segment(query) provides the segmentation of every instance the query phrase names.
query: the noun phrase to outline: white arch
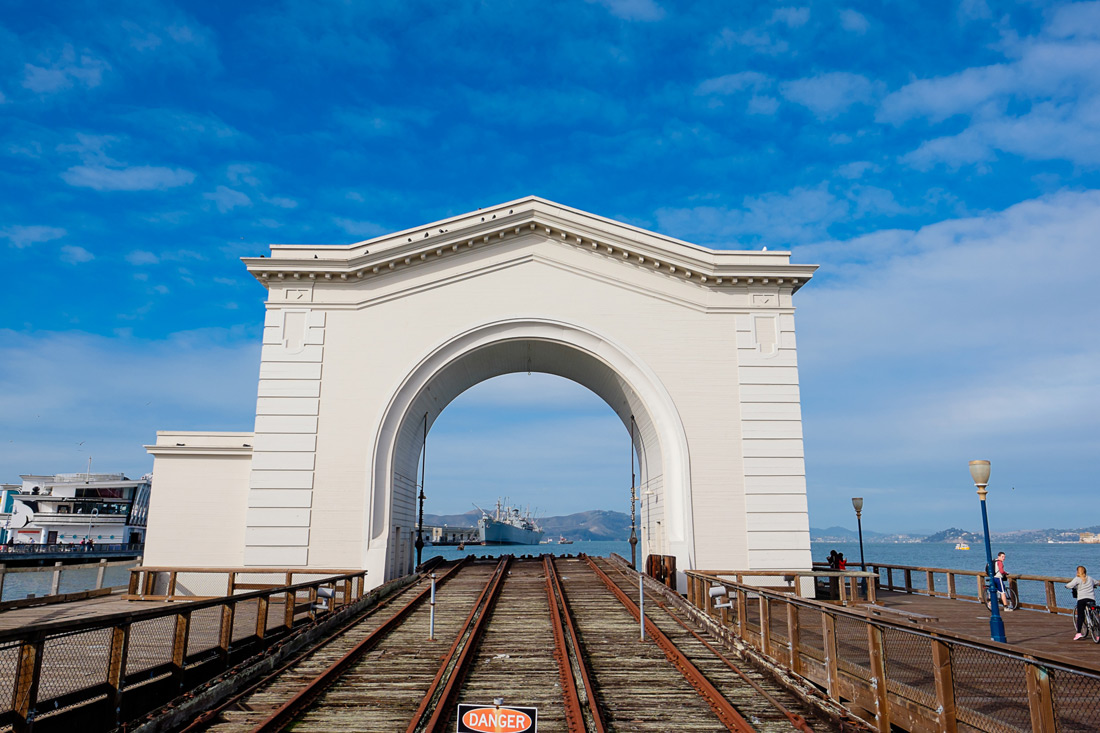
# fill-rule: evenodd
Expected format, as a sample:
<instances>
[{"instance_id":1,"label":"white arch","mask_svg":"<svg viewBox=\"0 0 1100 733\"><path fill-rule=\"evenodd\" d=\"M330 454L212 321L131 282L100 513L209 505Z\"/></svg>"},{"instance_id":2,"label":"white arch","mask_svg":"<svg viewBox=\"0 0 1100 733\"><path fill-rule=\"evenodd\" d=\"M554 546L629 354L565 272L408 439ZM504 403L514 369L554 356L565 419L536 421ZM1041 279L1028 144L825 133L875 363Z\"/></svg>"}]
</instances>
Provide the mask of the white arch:
<instances>
[{"instance_id":1,"label":"white arch","mask_svg":"<svg viewBox=\"0 0 1100 733\"><path fill-rule=\"evenodd\" d=\"M366 541L364 564L376 578L395 575L388 556L396 493L394 475L405 464L415 461L420 449L419 431L423 415L427 413L429 426L450 401L467 388L492 377L523 370L553 373L576 381L601 396L626 423L633 414L639 427L637 442L652 472L655 465L662 476L666 546L655 551L676 555L680 569L694 567L694 539L687 435L673 400L654 372L638 357L612 339L575 324L536 318L502 320L477 326L435 347L409 372L388 403L378 429L369 472L370 491L364 519Z\"/></svg>"}]
</instances>

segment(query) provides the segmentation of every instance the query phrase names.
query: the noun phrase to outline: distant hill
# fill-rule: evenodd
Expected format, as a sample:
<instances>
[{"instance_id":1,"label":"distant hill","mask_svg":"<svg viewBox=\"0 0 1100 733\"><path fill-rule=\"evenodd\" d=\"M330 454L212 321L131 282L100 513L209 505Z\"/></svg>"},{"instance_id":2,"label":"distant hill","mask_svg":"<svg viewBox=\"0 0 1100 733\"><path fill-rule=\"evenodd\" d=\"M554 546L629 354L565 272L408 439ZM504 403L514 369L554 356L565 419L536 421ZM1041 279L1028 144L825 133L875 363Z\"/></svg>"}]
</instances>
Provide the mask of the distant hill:
<instances>
[{"instance_id":1,"label":"distant hill","mask_svg":"<svg viewBox=\"0 0 1100 733\"><path fill-rule=\"evenodd\" d=\"M858 540L858 531L838 526L834 526L825 529L810 527L811 541L833 541L845 539ZM889 536L887 534L866 530L863 531L864 540Z\"/></svg>"},{"instance_id":2,"label":"distant hill","mask_svg":"<svg viewBox=\"0 0 1100 733\"><path fill-rule=\"evenodd\" d=\"M592 510L563 516L540 517L536 520L550 539L561 535L572 540L628 540L630 531L629 514L605 510ZM442 515L424 514L424 525L460 527L475 527L481 514L477 509L461 514Z\"/></svg>"},{"instance_id":3,"label":"distant hill","mask_svg":"<svg viewBox=\"0 0 1100 733\"><path fill-rule=\"evenodd\" d=\"M973 543L984 543L984 535L978 533L970 532L957 528L949 528L923 538L920 542L929 543L956 543L960 542Z\"/></svg>"}]
</instances>

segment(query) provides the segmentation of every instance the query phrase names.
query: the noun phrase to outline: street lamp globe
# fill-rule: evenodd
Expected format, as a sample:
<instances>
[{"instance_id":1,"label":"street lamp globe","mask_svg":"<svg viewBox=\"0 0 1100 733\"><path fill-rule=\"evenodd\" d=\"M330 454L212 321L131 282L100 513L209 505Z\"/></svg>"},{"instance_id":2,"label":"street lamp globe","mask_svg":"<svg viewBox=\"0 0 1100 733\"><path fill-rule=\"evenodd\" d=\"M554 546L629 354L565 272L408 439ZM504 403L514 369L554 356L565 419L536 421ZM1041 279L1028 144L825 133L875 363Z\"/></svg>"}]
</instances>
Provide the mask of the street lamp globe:
<instances>
[{"instance_id":1,"label":"street lamp globe","mask_svg":"<svg viewBox=\"0 0 1100 733\"><path fill-rule=\"evenodd\" d=\"M857 514L861 513L863 506L863 497L852 497L852 504Z\"/></svg>"},{"instance_id":2,"label":"street lamp globe","mask_svg":"<svg viewBox=\"0 0 1100 733\"><path fill-rule=\"evenodd\" d=\"M973 480L976 486L980 489L986 487L990 478L991 466L989 460L973 460L969 462L969 469Z\"/></svg>"}]
</instances>

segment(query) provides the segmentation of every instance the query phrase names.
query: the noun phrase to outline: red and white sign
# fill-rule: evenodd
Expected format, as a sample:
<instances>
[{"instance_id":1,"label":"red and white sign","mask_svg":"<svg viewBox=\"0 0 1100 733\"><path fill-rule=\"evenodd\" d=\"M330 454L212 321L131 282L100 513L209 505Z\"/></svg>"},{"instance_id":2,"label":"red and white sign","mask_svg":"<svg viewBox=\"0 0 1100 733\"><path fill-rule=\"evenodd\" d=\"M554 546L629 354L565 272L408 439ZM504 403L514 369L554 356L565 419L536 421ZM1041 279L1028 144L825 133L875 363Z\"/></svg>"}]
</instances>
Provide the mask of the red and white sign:
<instances>
[{"instance_id":1,"label":"red and white sign","mask_svg":"<svg viewBox=\"0 0 1100 733\"><path fill-rule=\"evenodd\" d=\"M457 729L458 733L537 733L537 707L494 706L459 704L458 709L458 720Z\"/></svg>"}]
</instances>

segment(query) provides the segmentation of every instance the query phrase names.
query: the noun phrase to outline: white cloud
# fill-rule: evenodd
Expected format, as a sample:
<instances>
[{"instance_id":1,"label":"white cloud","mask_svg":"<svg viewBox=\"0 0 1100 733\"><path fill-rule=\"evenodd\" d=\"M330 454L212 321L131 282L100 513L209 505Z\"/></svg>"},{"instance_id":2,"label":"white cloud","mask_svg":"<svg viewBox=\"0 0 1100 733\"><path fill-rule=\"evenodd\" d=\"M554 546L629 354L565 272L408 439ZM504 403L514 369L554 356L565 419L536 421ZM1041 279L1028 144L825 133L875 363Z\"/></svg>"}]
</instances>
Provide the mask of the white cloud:
<instances>
[{"instance_id":1,"label":"white cloud","mask_svg":"<svg viewBox=\"0 0 1100 733\"><path fill-rule=\"evenodd\" d=\"M90 88L98 86L101 82L103 73L111 68L109 64L85 51L78 56L72 45L65 45L56 59L43 66L25 63L23 83L24 88L36 93L45 94L57 92L79 85Z\"/></svg>"},{"instance_id":2,"label":"white cloud","mask_svg":"<svg viewBox=\"0 0 1100 733\"><path fill-rule=\"evenodd\" d=\"M159 257L155 254L151 252L140 250L135 250L128 253L124 258L131 264L137 266L153 264L159 263Z\"/></svg>"},{"instance_id":3,"label":"white cloud","mask_svg":"<svg viewBox=\"0 0 1100 733\"><path fill-rule=\"evenodd\" d=\"M965 483L967 459L991 458L1002 486L1033 487L1036 491L1019 498L1025 506L1002 509L1024 526L1060 526L1093 494L1096 437L1100 432L1100 343L1094 337L1100 318L1100 301L1094 297L1092 274L1100 263L1095 237L1100 228L1100 191L1057 194L977 216L944 221L914 230L882 231L855 239L797 248L794 261L821 263L817 277L798 294L799 363L812 513L830 511L814 502L864 476L888 471L892 485L920 491L921 502L951 502L960 478ZM1044 486L1060 488L1036 504Z\"/></svg>"},{"instance_id":4,"label":"white cloud","mask_svg":"<svg viewBox=\"0 0 1100 733\"><path fill-rule=\"evenodd\" d=\"M613 15L625 20L654 21L659 20L665 16L665 10L653 0L587 0L587 2L602 5Z\"/></svg>"},{"instance_id":5,"label":"white cloud","mask_svg":"<svg viewBox=\"0 0 1100 733\"><path fill-rule=\"evenodd\" d=\"M791 28L796 28L804 25L808 22L810 15L810 7L784 7L774 10L771 19L771 23L781 23L786 25Z\"/></svg>"},{"instance_id":6,"label":"white cloud","mask_svg":"<svg viewBox=\"0 0 1100 733\"><path fill-rule=\"evenodd\" d=\"M780 83L780 92L788 100L809 108L820 120L835 117L855 104L871 102L876 93L876 84L864 76L847 72L828 72L811 77Z\"/></svg>"},{"instance_id":7,"label":"white cloud","mask_svg":"<svg viewBox=\"0 0 1100 733\"><path fill-rule=\"evenodd\" d=\"M869 27L869 22L865 16L857 11L850 9L844 9L840 11L839 16L841 27L850 32L861 34L865 33Z\"/></svg>"},{"instance_id":8,"label":"white cloud","mask_svg":"<svg viewBox=\"0 0 1100 733\"><path fill-rule=\"evenodd\" d=\"M297 208L298 204L296 200L285 197L273 197L261 196L262 200L266 203L273 205L280 208L289 209Z\"/></svg>"},{"instance_id":9,"label":"white cloud","mask_svg":"<svg viewBox=\"0 0 1100 733\"><path fill-rule=\"evenodd\" d=\"M61 248L61 257L62 261L72 264L78 264L87 262L94 259L94 255L83 247L74 245L66 245Z\"/></svg>"},{"instance_id":10,"label":"white cloud","mask_svg":"<svg viewBox=\"0 0 1100 733\"><path fill-rule=\"evenodd\" d=\"M727 95L764 86L770 83L770 77L761 73L745 71L721 76L705 80L697 86L695 93L699 95Z\"/></svg>"},{"instance_id":11,"label":"white cloud","mask_svg":"<svg viewBox=\"0 0 1100 733\"><path fill-rule=\"evenodd\" d=\"M66 235L66 230L61 228L48 226L32 225L34 226L12 226L0 230L0 237L8 239L11 246L20 249L39 243L45 242L60 238Z\"/></svg>"},{"instance_id":12,"label":"white cloud","mask_svg":"<svg viewBox=\"0 0 1100 733\"><path fill-rule=\"evenodd\" d=\"M352 236L367 239L379 236L388 232L388 229L373 222L362 220L356 220L347 218L337 217L332 220L336 225Z\"/></svg>"},{"instance_id":13,"label":"white cloud","mask_svg":"<svg viewBox=\"0 0 1100 733\"><path fill-rule=\"evenodd\" d=\"M220 184L213 192L208 192L203 194L204 198L214 202L219 212L225 213L239 207L250 207L252 203L251 199L244 193Z\"/></svg>"},{"instance_id":14,"label":"white cloud","mask_svg":"<svg viewBox=\"0 0 1100 733\"><path fill-rule=\"evenodd\" d=\"M766 31L755 29L749 29L741 31L736 31L730 28L724 28L718 35L713 44L715 49L728 49L736 47L744 47L756 52L771 55L777 55L785 52L790 49L787 41L773 39L772 35Z\"/></svg>"},{"instance_id":15,"label":"white cloud","mask_svg":"<svg viewBox=\"0 0 1100 733\"><path fill-rule=\"evenodd\" d=\"M152 166L136 166L119 168L100 165L78 165L70 168L61 174L62 179L72 186L90 188L101 191L127 191L164 190L190 184L195 178L195 174L187 169Z\"/></svg>"}]
</instances>

